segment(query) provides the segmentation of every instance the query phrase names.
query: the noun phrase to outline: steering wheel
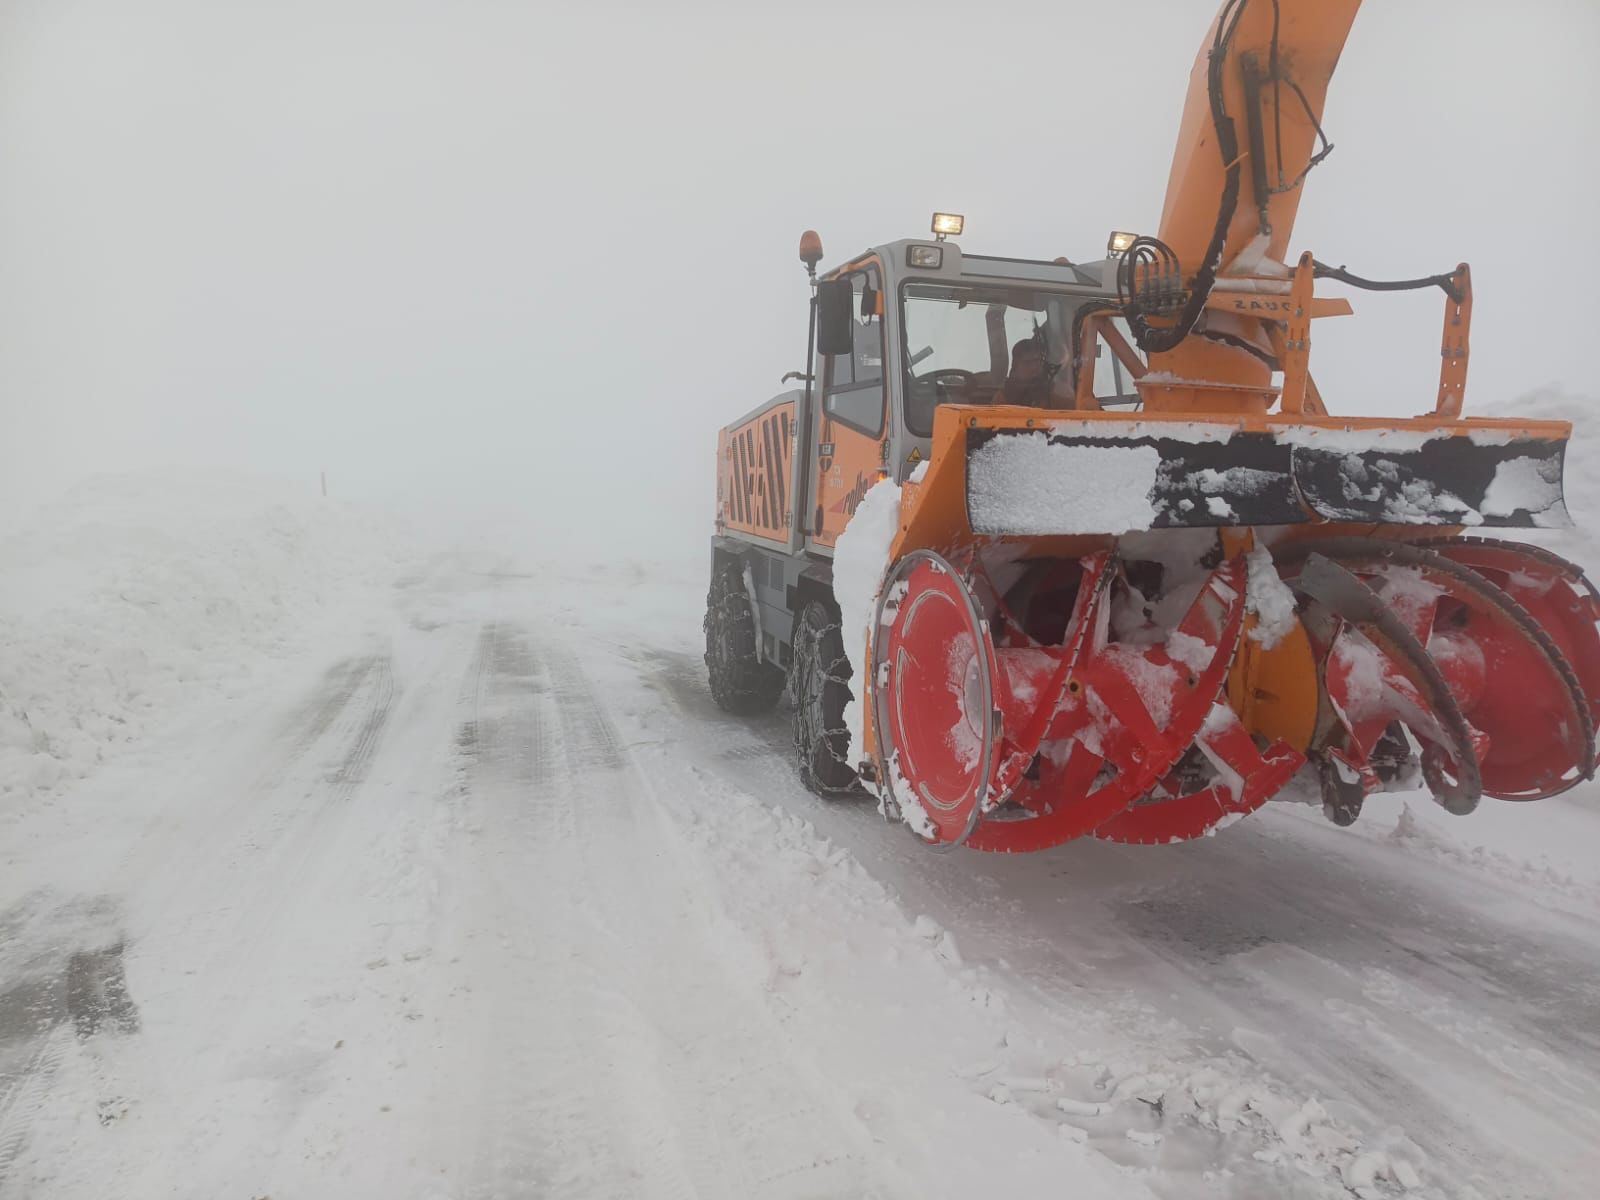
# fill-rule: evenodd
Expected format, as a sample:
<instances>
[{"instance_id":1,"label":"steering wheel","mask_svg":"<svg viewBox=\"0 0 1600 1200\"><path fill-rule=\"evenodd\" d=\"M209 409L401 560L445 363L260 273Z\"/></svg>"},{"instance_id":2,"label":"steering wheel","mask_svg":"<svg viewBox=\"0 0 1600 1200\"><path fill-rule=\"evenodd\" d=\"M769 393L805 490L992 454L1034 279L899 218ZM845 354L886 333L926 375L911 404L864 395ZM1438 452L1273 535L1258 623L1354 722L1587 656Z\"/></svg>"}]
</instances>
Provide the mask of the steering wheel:
<instances>
[{"instance_id":1,"label":"steering wheel","mask_svg":"<svg viewBox=\"0 0 1600 1200\"><path fill-rule=\"evenodd\" d=\"M962 389L970 388L976 376L975 372L959 368L948 367L935 370L923 377L926 381L941 385L946 377L951 377L957 381Z\"/></svg>"}]
</instances>

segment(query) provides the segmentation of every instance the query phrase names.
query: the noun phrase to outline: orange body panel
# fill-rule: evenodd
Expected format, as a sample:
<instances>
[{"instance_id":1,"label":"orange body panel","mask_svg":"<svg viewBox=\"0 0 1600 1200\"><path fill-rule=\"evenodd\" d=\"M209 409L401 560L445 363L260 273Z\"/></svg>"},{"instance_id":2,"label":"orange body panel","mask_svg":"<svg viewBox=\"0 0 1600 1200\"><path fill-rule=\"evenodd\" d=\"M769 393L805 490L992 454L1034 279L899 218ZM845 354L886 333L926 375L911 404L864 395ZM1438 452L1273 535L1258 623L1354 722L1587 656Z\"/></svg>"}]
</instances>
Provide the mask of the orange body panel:
<instances>
[{"instance_id":1,"label":"orange body panel","mask_svg":"<svg viewBox=\"0 0 1600 1200\"><path fill-rule=\"evenodd\" d=\"M823 415L819 445L816 512L811 526L815 542L831 548L859 506L867 491L883 476L885 438L868 435ZM820 454L823 449L832 450L828 455Z\"/></svg>"},{"instance_id":2,"label":"orange body panel","mask_svg":"<svg viewBox=\"0 0 1600 1200\"><path fill-rule=\"evenodd\" d=\"M719 433L716 520L719 531L732 531L787 545L794 503L803 502L790 495L793 433L797 404L793 400L771 407L746 422L725 428Z\"/></svg>"}]
</instances>

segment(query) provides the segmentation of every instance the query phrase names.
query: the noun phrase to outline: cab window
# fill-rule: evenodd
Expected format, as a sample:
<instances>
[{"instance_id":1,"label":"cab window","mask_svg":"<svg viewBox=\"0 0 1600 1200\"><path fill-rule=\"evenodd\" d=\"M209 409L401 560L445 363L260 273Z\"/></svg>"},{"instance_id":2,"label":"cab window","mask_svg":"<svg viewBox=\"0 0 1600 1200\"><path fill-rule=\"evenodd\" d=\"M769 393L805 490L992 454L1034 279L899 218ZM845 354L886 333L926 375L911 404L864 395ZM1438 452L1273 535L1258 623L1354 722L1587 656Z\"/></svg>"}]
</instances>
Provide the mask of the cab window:
<instances>
[{"instance_id":1,"label":"cab window","mask_svg":"<svg viewBox=\"0 0 1600 1200\"><path fill-rule=\"evenodd\" d=\"M828 414L846 425L873 436L881 435L883 428L883 344L881 288L876 267L851 276L854 297L852 349L850 353L828 356L826 366L824 407Z\"/></svg>"},{"instance_id":2,"label":"cab window","mask_svg":"<svg viewBox=\"0 0 1600 1200\"><path fill-rule=\"evenodd\" d=\"M1108 345L1097 339L1094 367L1094 395L1102 408L1139 406L1140 397L1131 374ZM1111 323L1134 350L1142 362L1146 356L1138 350L1125 318L1118 316L1113 318Z\"/></svg>"},{"instance_id":3,"label":"cab window","mask_svg":"<svg viewBox=\"0 0 1600 1200\"><path fill-rule=\"evenodd\" d=\"M1065 338L1070 336L1071 316L1078 298L1055 292L994 284L929 283L905 284L902 298L905 339L905 399L907 428L916 436L931 436L934 410L941 404L1023 403L1045 407L1063 362ZM1016 397L1006 394L1014 357L1020 361L1023 350L1031 357L1029 379L1010 378Z\"/></svg>"}]
</instances>

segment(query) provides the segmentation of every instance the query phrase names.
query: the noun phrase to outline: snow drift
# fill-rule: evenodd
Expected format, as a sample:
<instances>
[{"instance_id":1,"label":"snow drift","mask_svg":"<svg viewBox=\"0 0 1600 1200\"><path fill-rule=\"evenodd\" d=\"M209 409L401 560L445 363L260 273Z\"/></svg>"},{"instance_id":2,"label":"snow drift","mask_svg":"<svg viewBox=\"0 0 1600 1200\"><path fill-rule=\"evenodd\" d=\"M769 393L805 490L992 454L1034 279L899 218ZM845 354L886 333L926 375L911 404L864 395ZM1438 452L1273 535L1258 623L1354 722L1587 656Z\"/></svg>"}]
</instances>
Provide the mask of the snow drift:
<instances>
[{"instance_id":1,"label":"snow drift","mask_svg":"<svg viewBox=\"0 0 1600 1200\"><path fill-rule=\"evenodd\" d=\"M90 479L37 512L24 531L0 541L0 812L85 775L185 706L210 699L244 699L266 663L302 652L359 607L366 592L391 582L408 547L398 527L360 510L263 479L200 473L138 473Z\"/></svg>"}]
</instances>

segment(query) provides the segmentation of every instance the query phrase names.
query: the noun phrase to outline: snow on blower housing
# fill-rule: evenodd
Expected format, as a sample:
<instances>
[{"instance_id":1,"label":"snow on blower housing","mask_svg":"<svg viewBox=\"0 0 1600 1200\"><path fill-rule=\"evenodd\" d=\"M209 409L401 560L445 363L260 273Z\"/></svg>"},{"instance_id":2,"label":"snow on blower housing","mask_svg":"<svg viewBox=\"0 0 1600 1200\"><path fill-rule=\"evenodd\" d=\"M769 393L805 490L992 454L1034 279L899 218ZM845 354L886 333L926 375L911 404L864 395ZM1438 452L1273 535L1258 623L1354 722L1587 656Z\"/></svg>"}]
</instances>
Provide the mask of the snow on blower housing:
<instances>
[{"instance_id":1,"label":"snow on blower housing","mask_svg":"<svg viewBox=\"0 0 1600 1200\"><path fill-rule=\"evenodd\" d=\"M1600 605L1581 569L1544 550L1477 531L1568 524L1561 483L1569 424L1463 418L1472 286L1467 266L1431 278L1376 284L1312 257L1285 258L1304 180L1330 151L1319 114L1359 0L1227 0L1195 61L1158 237L1115 234L1101 262L1029 261L962 253L960 216L936 214L931 238L889 242L818 276L822 244L808 231L799 249L814 286L802 383L721 431L706 654L714 699L731 712L763 711L790 685L800 772L823 793L867 784L928 843L1000 851L1038 850L1083 836L1144 844L1194 838L1256 809L1302 775L1315 783L1330 820L1351 823L1373 790L1425 785L1450 813L1469 814L1481 799L1540 800L1593 775L1600 694ZM1313 322L1350 313L1349 301L1314 294L1326 276L1365 288L1436 287L1445 299L1438 396L1392 396L1395 417L1332 417L1309 371Z\"/></svg>"}]
</instances>

